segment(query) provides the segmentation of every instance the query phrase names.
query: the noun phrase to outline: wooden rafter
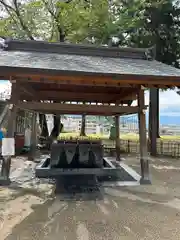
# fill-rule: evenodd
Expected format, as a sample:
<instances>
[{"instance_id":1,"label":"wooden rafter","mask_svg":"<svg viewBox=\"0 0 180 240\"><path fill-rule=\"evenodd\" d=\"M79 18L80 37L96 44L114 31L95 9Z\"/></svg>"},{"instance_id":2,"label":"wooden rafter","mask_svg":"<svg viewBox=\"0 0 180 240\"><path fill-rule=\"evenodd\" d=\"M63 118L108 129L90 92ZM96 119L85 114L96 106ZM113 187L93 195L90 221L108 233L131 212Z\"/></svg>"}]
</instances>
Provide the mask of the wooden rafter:
<instances>
[{"instance_id":1,"label":"wooden rafter","mask_svg":"<svg viewBox=\"0 0 180 240\"><path fill-rule=\"evenodd\" d=\"M45 90L47 91L38 91L33 93L33 95L31 91L23 91L23 93L20 98L22 99L20 100L48 100L67 101L73 101L92 102L111 103L118 103L124 100L135 100L136 98L136 93L129 93L128 95L124 96L121 97L121 94L116 94L109 93L111 94L105 93L94 93L70 92L58 91L54 91L48 90L50 91Z\"/></svg>"},{"instance_id":2,"label":"wooden rafter","mask_svg":"<svg viewBox=\"0 0 180 240\"><path fill-rule=\"evenodd\" d=\"M89 115L103 115L107 116L116 115L120 115L126 113L128 114L133 113L137 113L138 111L138 107L136 106L126 106L98 105L78 104L73 104L53 103L49 103L29 102L19 102L17 106L21 109L33 110L39 112L50 113L69 114L84 114L82 113ZM146 106L143 107L146 108Z\"/></svg>"},{"instance_id":3,"label":"wooden rafter","mask_svg":"<svg viewBox=\"0 0 180 240\"><path fill-rule=\"evenodd\" d=\"M31 86L25 87L22 85L20 85L19 90L19 92L23 92L25 95L30 96L33 98L37 95L37 93Z\"/></svg>"}]
</instances>

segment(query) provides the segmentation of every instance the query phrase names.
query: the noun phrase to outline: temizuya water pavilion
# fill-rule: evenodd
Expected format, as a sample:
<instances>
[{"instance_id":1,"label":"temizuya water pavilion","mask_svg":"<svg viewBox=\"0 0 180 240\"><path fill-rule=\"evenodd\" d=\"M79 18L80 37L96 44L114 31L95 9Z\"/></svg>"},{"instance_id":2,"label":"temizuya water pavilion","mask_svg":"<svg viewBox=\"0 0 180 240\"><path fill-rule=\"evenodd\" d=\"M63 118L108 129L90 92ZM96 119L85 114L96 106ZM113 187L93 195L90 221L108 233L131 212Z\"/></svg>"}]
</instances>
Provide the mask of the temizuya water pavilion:
<instances>
[{"instance_id":1,"label":"temizuya water pavilion","mask_svg":"<svg viewBox=\"0 0 180 240\"><path fill-rule=\"evenodd\" d=\"M174 68L161 63L154 60L154 49L116 48L76 45L61 43L51 43L40 41L33 41L5 40L1 47L0 54L0 79L6 79L11 81L12 85L12 90L10 102L13 106L8 121L8 138L14 137L14 127L16 119L16 113L18 108L25 109L35 112L58 114L78 114L110 116L116 116L116 120L117 129L119 123L118 116L133 113L138 113L139 119L140 152L141 174L141 183L150 183L149 172L145 116L144 87L149 88L155 87L160 88L176 86L180 86L180 70ZM40 176L44 177L58 174L62 174L62 171L53 172L53 169L41 166L37 171ZM11 160L10 157L5 157L1 179L8 180ZM119 160L119 130L118 128L116 142L117 156ZM137 99L138 105L134 106L128 105L128 102ZM80 173L88 174L88 171L93 172L99 172L94 169L84 170ZM31 137L35 139L35 130ZM102 104L91 104L93 102Z\"/></svg>"}]
</instances>

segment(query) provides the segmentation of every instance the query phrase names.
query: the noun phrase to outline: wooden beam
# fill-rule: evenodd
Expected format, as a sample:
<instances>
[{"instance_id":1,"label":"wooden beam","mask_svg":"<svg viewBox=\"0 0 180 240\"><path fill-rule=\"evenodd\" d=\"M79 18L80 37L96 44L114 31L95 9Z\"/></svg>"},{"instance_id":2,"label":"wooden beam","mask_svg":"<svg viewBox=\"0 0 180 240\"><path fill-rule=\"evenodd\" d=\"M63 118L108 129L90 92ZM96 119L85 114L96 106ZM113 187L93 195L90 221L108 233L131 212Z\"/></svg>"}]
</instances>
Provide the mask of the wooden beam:
<instances>
[{"instance_id":1,"label":"wooden beam","mask_svg":"<svg viewBox=\"0 0 180 240\"><path fill-rule=\"evenodd\" d=\"M86 80L86 76L84 76L84 81L83 78L77 78L77 82L75 82L71 80L68 79L70 78L66 76L61 79L61 77L60 77L59 81L57 77L49 76L43 78L39 76L40 77L29 75L24 76L15 74L17 75L13 76L15 75L0 75L0 81L5 79L9 79L10 83L11 82L15 81L12 79L16 79L20 84L35 83L43 83L63 85L84 86L96 87L94 86L103 87L107 87L107 80L108 82L110 80L106 78L103 80L105 81L100 83L95 80L100 79L96 77L95 78L93 77L92 76L91 81ZM123 79L123 82L120 78L118 81L118 79L110 83L111 82L108 83L108 87L125 88L138 88L140 89L142 85L146 88L154 87L158 88L167 89L173 86L178 86L178 83L172 85L171 81L170 81L163 83L163 79L161 79L160 84L158 79L158 83L154 81L152 82L151 82L148 77L147 80L145 75L144 77L144 82L138 83L137 85L136 81L130 78L128 79Z\"/></svg>"},{"instance_id":2,"label":"wooden beam","mask_svg":"<svg viewBox=\"0 0 180 240\"><path fill-rule=\"evenodd\" d=\"M125 81L120 80L122 81L121 82L117 81L114 79L106 77L102 78L103 77L85 76L75 76L58 76L60 77L52 76L48 76L42 75L44 76L38 75L27 75L18 74L14 75L8 76L5 78L12 82L14 78L15 79L21 83L25 84L30 83L46 83L62 85L66 85L85 86L90 86L108 87L127 88L136 88L141 87L134 83L130 83L130 84ZM0 76L0 80L2 77L4 80L5 76Z\"/></svg>"},{"instance_id":3,"label":"wooden beam","mask_svg":"<svg viewBox=\"0 0 180 240\"><path fill-rule=\"evenodd\" d=\"M141 172L141 183L144 184L150 183L149 172L149 166L148 155L147 142L146 125L146 119L145 112L143 109L145 105L144 96L144 90L140 90L138 96L138 103L139 111L138 115L139 123L139 130L140 148L140 154Z\"/></svg>"},{"instance_id":4,"label":"wooden beam","mask_svg":"<svg viewBox=\"0 0 180 240\"><path fill-rule=\"evenodd\" d=\"M28 158L30 160L34 160L36 154L37 138L37 114L35 113L34 112L32 116L31 129L31 143L30 150Z\"/></svg>"},{"instance_id":5,"label":"wooden beam","mask_svg":"<svg viewBox=\"0 0 180 240\"><path fill-rule=\"evenodd\" d=\"M14 135L16 123L17 107L17 103L19 99L19 85L17 83L13 83L12 85L11 92L11 100L10 100L13 105L10 108L8 119L7 130L7 137L10 138L14 138Z\"/></svg>"},{"instance_id":6,"label":"wooden beam","mask_svg":"<svg viewBox=\"0 0 180 240\"><path fill-rule=\"evenodd\" d=\"M134 81L132 77L131 83L121 77L118 78L114 76L109 77L105 76L94 76L94 74L90 75L75 75L77 74L71 75L62 75L60 74L56 76L56 75L43 74L43 72L41 75L35 74L31 74L27 72L25 73L16 73L8 74L8 76L6 76L6 80L7 78L11 81L16 80L25 83L35 82L45 83L49 82L50 83L56 83L68 85L74 85L95 86L108 86L129 87L133 87L131 88L137 87L135 80ZM3 80L5 76L3 74Z\"/></svg>"},{"instance_id":7,"label":"wooden beam","mask_svg":"<svg viewBox=\"0 0 180 240\"><path fill-rule=\"evenodd\" d=\"M92 73L88 73L78 72L74 71L73 73L66 72L54 70L42 69L16 68L12 68L7 70L2 68L0 72L3 72L3 76L0 76L0 78L5 78L10 80L17 79L21 81L28 82L41 82L54 81L72 85L77 84L95 86L95 85L112 86L135 85L140 85L138 86L145 85L150 86L157 85L180 86L179 76L159 76L145 75L123 74L109 74L97 73L99 74Z\"/></svg>"},{"instance_id":8,"label":"wooden beam","mask_svg":"<svg viewBox=\"0 0 180 240\"><path fill-rule=\"evenodd\" d=\"M50 91L52 90L46 91L34 91L33 95L32 93L31 95L32 91L29 91L25 90L28 92L23 92L26 94L22 95L21 100L30 100L28 99L37 100L50 100L65 101L69 101L96 102L109 103L120 102L124 100L136 100L137 98L137 93L133 92L121 98L121 94L113 93L94 93L78 92L80 93L75 92L57 91Z\"/></svg>"},{"instance_id":9,"label":"wooden beam","mask_svg":"<svg viewBox=\"0 0 180 240\"><path fill-rule=\"evenodd\" d=\"M136 106L120 106L102 105L98 105L78 104L72 104L54 103L50 103L30 102L19 102L18 105L19 108L22 109L32 110L40 112L49 113L69 114L83 114L83 113L87 115L104 115L108 116L115 115L120 115L123 113L137 113L138 111L138 107Z\"/></svg>"},{"instance_id":10,"label":"wooden beam","mask_svg":"<svg viewBox=\"0 0 180 240\"><path fill-rule=\"evenodd\" d=\"M27 100L25 99L30 100L28 99L36 100L34 99L41 100L50 100L52 99L47 99L47 95L50 92L48 91L47 91L44 93L43 91L39 91L34 89L35 88L32 88L30 84L26 85L20 84L19 83L20 95L23 96L21 95L26 96L23 100ZM46 94L45 96L44 94L45 94ZM25 94L22 94L23 93Z\"/></svg>"},{"instance_id":11,"label":"wooden beam","mask_svg":"<svg viewBox=\"0 0 180 240\"><path fill-rule=\"evenodd\" d=\"M20 87L20 92L22 92L29 96L34 97L32 98L36 97L37 93L31 86L23 86L21 83L19 87Z\"/></svg>"}]
</instances>

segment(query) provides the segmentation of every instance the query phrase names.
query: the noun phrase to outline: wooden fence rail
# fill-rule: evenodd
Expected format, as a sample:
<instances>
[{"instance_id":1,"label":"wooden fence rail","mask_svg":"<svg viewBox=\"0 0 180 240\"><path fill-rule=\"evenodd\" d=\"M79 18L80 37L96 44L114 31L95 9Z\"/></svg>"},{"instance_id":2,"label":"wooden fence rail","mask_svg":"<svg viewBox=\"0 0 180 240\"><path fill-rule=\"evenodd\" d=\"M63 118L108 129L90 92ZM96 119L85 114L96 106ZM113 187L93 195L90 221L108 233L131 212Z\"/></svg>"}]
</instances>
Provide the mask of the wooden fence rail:
<instances>
[{"instance_id":1,"label":"wooden fence rail","mask_svg":"<svg viewBox=\"0 0 180 240\"><path fill-rule=\"evenodd\" d=\"M157 154L163 156L176 157L176 158L180 157L180 141L160 140L158 140L157 143ZM137 140L125 140L121 139L121 148L122 152L127 153L139 153L139 141ZM107 149L115 149L115 141L105 140L103 140L104 148Z\"/></svg>"}]
</instances>

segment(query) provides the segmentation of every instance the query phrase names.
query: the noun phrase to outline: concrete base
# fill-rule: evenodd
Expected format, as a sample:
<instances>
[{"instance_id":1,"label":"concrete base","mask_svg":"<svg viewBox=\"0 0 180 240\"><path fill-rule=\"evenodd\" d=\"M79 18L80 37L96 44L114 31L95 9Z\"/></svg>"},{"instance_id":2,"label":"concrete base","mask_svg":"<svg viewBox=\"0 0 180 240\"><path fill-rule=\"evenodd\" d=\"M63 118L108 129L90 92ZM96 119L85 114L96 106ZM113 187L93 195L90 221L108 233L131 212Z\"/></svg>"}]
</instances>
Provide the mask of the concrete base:
<instances>
[{"instance_id":1,"label":"concrete base","mask_svg":"<svg viewBox=\"0 0 180 240\"><path fill-rule=\"evenodd\" d=\"M130 167L121 161L121 162L116 161L116 158L109 157L105 157L104 160L104 168L98 168L94 169L94 168L64 169L57 168L53 169L49 167L49 165L48 158L44 156L44 160L43 157L40 163L36 168L36 177L41 178L49 178L58 179L67 176L74 178L78 178L79 175L82 180L86 176L87 180L88 179L88 175L94 175L94 177L96 177L98 181L101 186L129 186L140 185L140 182L141 176L135 171Z\"/></svg>"},{"instance_id":2,"label":"concrete base","mask_svg":"<svg viewBox=\"0 0 180 240\"><path fill-rule=\"evenodd\" d=\"M148 178L142 178L141 176L140 183L142 185L150 185L151 184L151 180Z\"/></svg>"}]
</instances>

